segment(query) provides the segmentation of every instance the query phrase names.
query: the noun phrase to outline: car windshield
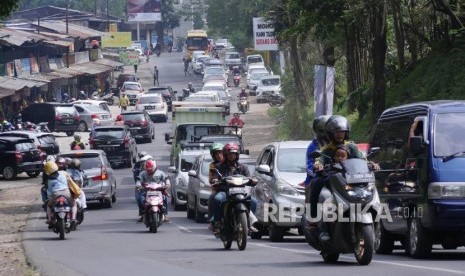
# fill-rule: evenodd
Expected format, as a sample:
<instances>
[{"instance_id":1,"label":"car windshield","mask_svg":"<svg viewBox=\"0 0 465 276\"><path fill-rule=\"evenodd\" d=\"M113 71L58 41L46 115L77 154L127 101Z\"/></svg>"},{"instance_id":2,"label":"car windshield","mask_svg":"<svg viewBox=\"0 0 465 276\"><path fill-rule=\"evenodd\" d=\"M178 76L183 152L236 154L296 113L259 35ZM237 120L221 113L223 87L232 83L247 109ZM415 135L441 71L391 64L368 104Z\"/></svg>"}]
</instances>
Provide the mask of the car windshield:
<instances>
[{"instance_id":1,"label":"car windshield","mask_svg":"<svg viewBox=\"0 0 465 276\"><path fill-rule=\"evenodd\" d=\"M193 155L191 156L184 156L182 157L180 167L181 167L181 171L185 172L189 171L192 167L196 157L197 156Z\"/></svg>"},{"instance_id":2,"label":"car windshield","mask_svg":"<svg viewBox=\"0 0 465 276\"><path fill-rule=\"evenodd\" d=\"M56 109L58 113L63 114L75 114L76 112L76 110L74 106L57 106Z\"/></svg>"},{"instance_id":3,"label":"car windshield","mask_svg":"<svg viewBox=\"0 0 465 276\"><path fill-rule=\"evenodd\" d=\"M133 90L140 91L141 89L140 85L136 84L130 84L126 83L125 85L124 83L123 89L128 90Z\"/></svg>"},{"instance_id":4,"label":"car windshield","mask_svg":"<svg viewBox=\"0 0 465 276\"><path fill-rule=\"evenodd\" d=\"M277 163L278 171L281 172L302 173L306 173L306 153L305 149L299 148L284 148L279 151L277 158Z\"/></svg>"},{"instance_id":5,"label":"car windshield","mask_svg":"<svg viewBox=\"0 0 465 276\"><path fill-rule=\"evenodd\" d=\"M262 58L260 57L254 56L256 57L249 57L248 59L248 63L258 63L263 62Z\"/></svg>"},{"instance_id":6,"label":"car windshield","mask_svg":"<svg viewBox=\"0 0 465 276\"><path fill-rule=\"evenodd\" d=\"M143 121L145 118L143 114L139 113L132 113L128 114L122 114L123 118L123 121Z\"/></svg>"},{"instance_id":7,"label":"car windshield","mask_svg":"<svg viewBox=\"0 0 465 276\"><path fill-rule=\"evenodd\" d=\"M224 69L221 67L208 67L206 70L205 74L220 75L224 74Z\"/></svg>"},{"instance_id":8,"label":"car windshield","mask_svg":"<svg viewBox=\"0 0 465 276\"><path fill-rule=\"evenodd\" d=\"M449 156L462 151L465 151L465 147L463 144L463 137L465 137L465 129L457 126L461 126L465 118L465 113L441 113L436 116L434 123L434 155L438 157L442 157Z\"/></svg>"},{"instance_id":9,"label":"car windshield","mask_svg":"<svg viewBox=\"0 0 465 276\"><path fill-rule=\"evenodd\" d=\"M100 159L99 155L85 155L83 156L79 156L79 158L78 158L81 162L80 168L82 169L80 170L88 170L92 169L99 168L102 166L101 157ZM67 156L71 158L76 158L76 156Z\"/></svg>"},{"instance_id":10,"label":"car windshield","mask_svg":"<svg viewBox=\"0 0 465 276\"><path fill-rule=\"evenodd\" d=\"M240 59L240 55L236 53L232 53L234 54L230 54L226 55L226 58L229 59Z\"/></svg>"},{"instance_id":11,"label":"car windshield","mask_svg":"<svg viewBox=\"0 0 465 276\"><path fill-rule=\"evenodd\" d=\"M256 80L260 79L261 77L268 76L269 74L265 72L260 72L262 73L255 73L251 75L251 79Z\"/></svg>"},{"instance_id":12,"label":"car windshield","mask_svg":"<svg viewBox=\"0 0 465 276\"><path fill-rule=\"evenodd\" d=\"M265 86L275 86L280 84L280 79L278 78L267 78L262 80L262 84Z\"/></svg>"},{"instance_id":13,"label":"car windshield","mask_svg":"<svg viewBox=\"0 0 465 276\"><path fill-rule=\"evenodd\" d=\"M153 96L155 97L144 97L140 98L140 103L143 104L152 104L161 103L162 101L160 97L159 97Z\"/></svg>"},{"instance_id":14,"label":"car windshield","mask_svg":"<svg viewBox=\"0 0 465 276\"><path fill-rule=\"evenodd\" d=\"M228 96L224 90L217 90L216 92L219 96L221 99L227 99L228 97Z\"/></svg>"},{"instance_id":15,"label":"car windshield","mask_svg":"<svg viewBox=\"0 0 465 276\"><path fill-rule=\"evenodd\" d=\"M94 138L99 139L113 139L111 138L121 139L125 136L125 132L123 130L119 129L95 129L93 135Z\"/></svg>"},{"instance_id":16,"label":"car windshield","mask_svg":"<svg viewBox=\"0 0 465 276\"><path fill-rule=\"evenodd\" d=\"M32 143L25 142L21 143L17 143L15 146L16 150L19 151L28 151L32 149L35 149L35 145Z\"/></svg>"}]
</instances>

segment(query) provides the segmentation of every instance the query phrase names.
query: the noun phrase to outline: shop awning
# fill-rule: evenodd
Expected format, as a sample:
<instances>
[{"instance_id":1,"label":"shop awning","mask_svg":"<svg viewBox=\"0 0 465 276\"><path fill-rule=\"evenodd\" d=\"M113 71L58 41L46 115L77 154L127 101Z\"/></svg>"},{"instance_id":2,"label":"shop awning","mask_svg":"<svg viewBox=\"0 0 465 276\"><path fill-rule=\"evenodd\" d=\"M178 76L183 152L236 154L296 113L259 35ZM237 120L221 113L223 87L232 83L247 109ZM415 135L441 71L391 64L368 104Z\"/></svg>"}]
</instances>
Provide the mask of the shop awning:
<instances>
[{"instance_id":1,"label":"shop awning","mask_svg":"<svg viewBox=\"0 0 465 276\"><path fill-rule=\"evenodd\" d=\"M108 66L110 66L114 68L116 67L123 66L124 64L120 62L115 61L110 59L102 58L104 59L99 59L95 61L95 63L102 64Z\"/></svg>"},{"instance_id":2,"label":"shop awning","mask_svg":"<svg viewBox=\"0 0 465 276\"><path fill-rule=\"evenodd\" d=\"M83 75L86 73L84 71L84 73L80 71L72 70L71 67L72 69L71 65L69 68L67 67L58 68L54 71L55 73L64 74L68 75L72 77Z\"/></svg>"},{"instance_id":3,"label":"shop awning","mask_svg":"<svg viewBox=\"0 0 465 276\"><path fill-rule=\"evenodd\" d=\"M93 62L86 62L88 63L84 63L76 65L70 66L69 69L74 70L80 72L84 74L88 74L93 75L109 71L112 71L113 69L112 67L97 63Z\"/></svg>"},{"instance_id":4,"label":"shop awning","mask_svg":"<svg viewBox=\"0 0 465 276\"><path fill-rule=\"evenodd\" d=\"M17 91L22 89L26 87L40 87L47 84L46 82L39 81L26 79L22 79L2 76L0 76L0 97L3 97L8 96L14 94L16 90Z\"/></svg>"}]
</instances>

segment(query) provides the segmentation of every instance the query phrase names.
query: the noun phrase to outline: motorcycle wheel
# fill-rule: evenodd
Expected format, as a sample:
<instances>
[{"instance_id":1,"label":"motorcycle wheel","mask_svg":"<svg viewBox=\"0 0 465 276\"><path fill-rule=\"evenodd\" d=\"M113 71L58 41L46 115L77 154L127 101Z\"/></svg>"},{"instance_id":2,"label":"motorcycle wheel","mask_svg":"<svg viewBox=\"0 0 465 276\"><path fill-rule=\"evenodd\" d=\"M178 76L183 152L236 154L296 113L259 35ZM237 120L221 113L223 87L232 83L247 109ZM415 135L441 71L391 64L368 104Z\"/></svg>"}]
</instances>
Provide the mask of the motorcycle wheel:
<instances>
[{"instance_id":1,"label":"motorcycle wheel","mask_svg":"<svg viewBox=\"0 0 465 276\"><path fill-rule=\"evenodd\" d=\"M107 104L109 105L113 105L114 104L114 100L113 97L111 97L107 99Z\"/></svg>"},{"instance_id":2,"label":"motorcycle wheel","mask_svg":"<svg viewBox=\"0 0 465 276\"><path fill-rule=\"evenodd\" d=\"M150 225L149 229L151 233L157 233L158 225L158 215L155 213L151 213L150 224Z\"/></svg>"},{"instance_id":3,"label":"motorcycle wheel","mask_svg":"<svg viewBox=\"0 0 465 276\"><path fill-rule=\"evenodd\" d=\"M367 225L363 225L359 224L356 228L356 241L354 251L355 257L359 265L367 265L371 262L374 249L374 232L372 224Z\"/></svg>"},{"instance_id":4,"label":"motorcycle wheel","mask_svg":"<svg viewBox=\"0 0 465 276\"><path fill-rule=\"evenodd\" d=\"M65 221L62 219L61 219L57 221L57 227L59 228L58 230L59 234L59 238L60 240L64 240L65 238Z\"/></svg>"},{"instance_id":5,"label":"motorcycle wheel","mask_svg":"<svg viewBox=\"0 0 465 276\"><path fill-rule=\"evenodd\" d=\"M84 213L82 209L78 209L77 214L77 224L79 225L83 222L84 218Z\"/></svg>"},{"instance_id":6,"label":"motorcycle wheel","mask_svg":"<svg viewBox=\"0 0 465 276\"><path fill-rule=\"evenodd\" d=\"M223 241L223 243L224 249L228 250L230 249L232 245L232 241Z\"/></svg>"},{"instance_id":7,"label":"motorcycle wheel","mask_svg":"<svg viewBox=\"0 0 465 276\"><path fill-rule=\"evenodd\" d=\"M268 102L270 106L275 106L275 104L274 100L270 99L269 98Z\"/></svg>"},{"instance_id":8,"label":"motorcycle wheel","mask_svg":"<svg viewBox=\"0 0 465 276\"><path fill-rule=\"evenodd\" d=\"M247 216L245 212L242 212L238 214L236 219L237 223L236 227L237 235L237 240L236 238L238 248L240 251L245 250L247 243L248 227L247 220Z\"/></svg>"}]
</instances>

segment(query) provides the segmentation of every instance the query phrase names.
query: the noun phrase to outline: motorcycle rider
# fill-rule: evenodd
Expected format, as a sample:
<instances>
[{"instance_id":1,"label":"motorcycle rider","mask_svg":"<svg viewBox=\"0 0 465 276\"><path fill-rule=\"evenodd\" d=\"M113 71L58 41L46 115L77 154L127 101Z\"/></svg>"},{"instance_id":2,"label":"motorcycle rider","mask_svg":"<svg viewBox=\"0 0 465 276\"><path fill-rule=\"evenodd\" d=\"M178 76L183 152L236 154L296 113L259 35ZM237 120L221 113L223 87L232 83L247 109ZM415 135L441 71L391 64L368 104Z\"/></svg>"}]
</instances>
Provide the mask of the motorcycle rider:
<instances>
[{"instance_id":1,"label":"motorcycle rider","mask_svg":"<svg viewBox=\"0 0 465 276\"><path fill-rule=\"evenodd\" d=\"M141 163L143 163L143 161L141 161L142 158L148 154L144 151L142 151L138 153L138 156L139 160L138 160L134 163L133 170L132 168L133 174L134 182L137 182L137 178L142 170L144 169L142 168L141 167Z\"/></svg>"},{"instance_id":2,"label":"motorcycle rider","mask_svg":"<svg viewBox=\"0 0 465 276\"><path fill-rule=\"evenodd\" d=\"M45 209L45 205L47 200L47 192L48 184L47 186L48 180L48 176L45 171L45 167L43 170L42 177L42 185L41 192L42 200L44 204L42 207ZM49 161L51 161L55 162L56 160L54 156L52 155L48 155L46 158L46 159L45 163Z\"/></svg>"},{"instance_id":3,"label":"motorcycle rider","mask_svg":"<svg viewBox=\"0 0 465 276\"><path fill-rule=\"evenodd\" d=\"M81 136L77 134L74 135L74 140L70 145L71 150L83 150L85 149L85 145L81 140Z\"/></svg>"},{"instance_id":4,"label":"motorcycle rider","mask_svg":"<svg viewBox=\"0 0 465 276\"><path fill-rule=\"evenodd\" d=\"M236 75L241 75L241 72L239 66L233 66L232 72L234 77Z\"/></svg>"},{"instance_id":5,"label":"motorcycle rider","mask_svg":"<svg viewBox=\"0 0 465 276\"><path fill-rule=\"evenodd\" d=\"M48 161L44 166L44 172L48 175L47 186L48 184L47 193L47 197L48 201L47 206L47 218L46 223L50 225L51 221L51 209L55 202L57 198L61 195L65 196L68 200L70 204L71 208L71 218L70 229L75 229L76 225L76 213L77 211L75 201L71 194L68 184L67 173L64 171L59 171L59 167L56 163L52 161Z\"/></svg>"},{"instance_id":6,"label":"motorcycle rider","mask_svg":"<svg viewBox=\"0 0 465 276\"><path fill-rule=\"evenodd\" d=\"M214 143L210 148L210 154L213 160L214 161L210 163L209 168L209 173L208 178L210 183L211 183L213 174L214 174L216 165L224 161L224 157L223 152L224 145L220 143ZM216 187L212 185L211 188L212 191L209 197L208 202L208 218L210 222L210 224L209 228L212 229L213 227L212 219L213 215L213 201L214 197L216 194Z\"/></svg>"},{"instance_id":7,"label":"motorcycle rider","mask_svg":"<svg viewBox=\"0 0 465 276\"><path fill-rule=\"evenodd\" d=\"M86 96L84 91L82 89L79 93L78 98L80 100L86 100L87 98L87 96Z\"/></svg>"},{"instance_id":8,"label":"motorcycle rider","mask_svg":"<svg viewBox=\"0 0 465 276\"><path fill-rule=\"evenodd\" d=\"M239 146L233 143L227 143L223 148L223 152L225 160L222 162L217 164L211 178L211 183L215 188L217 192L213 199L213 217L212 221L213 223L212 232L215 234L219 233L221 227L221 223L223 215L224 206L227 200L227 195L228 187L221 182L221 178L233 175L238 174L242 175L246 177L250 177L250 173L247 166L244 165L239 162ZM251 184L255 185L257 180L251 180Z\"/></svg>"},{"instance_id":9,"label":"motorcycle rider","mask_svg":"<svg viewBox=\"0 0 465 276\"><path fill-rule=\"evenodd\" d=\"M149 182L162 183L167 186L171 185L169 179L163 171L157 169L157 163L153 160L150 159L145 162L145 170L139 174L139 178L135 187L140 190L139 196L138 196L137 200L139 208L139 213L140 217L138 223L144 221L142 217L144 209L144 203L146 195L146 191L143 188L144 184ZM164 222L169 222L168 215L168 204L167 195L165 190L163 195L164 215Z\"/></svg>"},{"instance_id":10,"label":"motorcycle rider","mask_svg":"<svg viewBox=\"0 0 465 276\"><path fill-rule=\"evenodd\" d=\"M249 108L248 95L248 93L247 93L245 88L242 88L240 93L239 95L239 99L243 98L244 96L246 99L247 103L246 107L248 111ZM238 104L238 109L240 109L240 101L238 101L237 106Z\"/></svg>"},{"instance_id":11,"label":"motorcycle rider","mask_svg":"<svg viewBox=\"0 0 465 276\"><path fill-rule=\"evenodd\" d=\"M115 125L119 126L123 126L124 124L123 117L120 113L119 115L117 115L115 123Z\"/></svg>"},{"instance_id":12,"label":"motorcycle rider","mask_svg":"<svg viewBox=\"0 0 465 276\"><path fill-rule=\"evenodd\" d=\"M68 103L69 101L69 97L68 93L64 92L62 98L62 102L64 103Z\"/></svg>"},{"instance_id":13,"label":"motorcycle rider","mask_svg":"<svg viewBox=\"0 0 465 276\"><path fill-rule=\"evenodd\" d=\"M239 126L237 127L242 128L244 124L243 120L240 118L240 114L238 113L234 113L233 115L233 119L232 117L229 123L229 126Z\"/></svg>"},{"instance_id":14,"label":"motorcycle rider","mask_svg":"<svg viewBox=\"0 0 465 276\"><path fill-rule=\"evenodd\" d=\"M73 158L68 165L67 171L70 176L77 185L81 188L81 192L79 197L78 199L78 203L82 208L83 212L87 212L87 207L85 194L83 189L82 189L84 182L84 176L83 172L80 168L81 164L80 160L76 158Z\"/></svg>"}]
</instances>

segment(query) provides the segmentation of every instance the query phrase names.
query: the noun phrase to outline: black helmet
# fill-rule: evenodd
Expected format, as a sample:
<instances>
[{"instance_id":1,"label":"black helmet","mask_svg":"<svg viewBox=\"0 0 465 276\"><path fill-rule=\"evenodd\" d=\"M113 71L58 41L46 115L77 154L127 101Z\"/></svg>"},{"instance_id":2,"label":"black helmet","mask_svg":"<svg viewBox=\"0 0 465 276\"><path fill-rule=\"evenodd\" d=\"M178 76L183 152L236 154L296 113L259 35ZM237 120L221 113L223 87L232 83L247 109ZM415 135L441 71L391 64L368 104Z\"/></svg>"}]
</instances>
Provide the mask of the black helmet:
<instances>
[{"instance_id":1,"label":"black helmet","mask_svg":"<svg viewBox=\"0 0 465 276\"><path fill-rule=\"evenodd\" d=\"M326 124L331 116L332 115L321 115L313 119L313 124L312 128L315 135L318 140L326 140L325 130Z\"/></svg>"},{"instance_id":2,"label":"black helmet","mask_svg":"<svg viewBox=\"0 0 465 276\"><path fill-rule=\"evenodd\" d=\"M338 131L346 131L345 140L349 140L350 131L350 125L348 121L344 116L338 115L332 115L328 120L326 124L325 130L328 141L330 141L334 140L334 133Z\"/></svg>"},{"instance_id":3,"label":"black helmet","mask_svg":"<svg viewBox=\"0 0 465 276\"><path fill-rule=\"evenodd\" d=\"M81 161L79 159L75 158L74 157L71 161L70 165L68 166L72 169L74 169L79 170L81 165Z\"/></svg>"}]
</instances>

